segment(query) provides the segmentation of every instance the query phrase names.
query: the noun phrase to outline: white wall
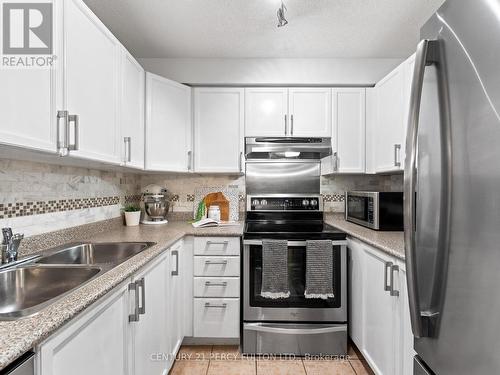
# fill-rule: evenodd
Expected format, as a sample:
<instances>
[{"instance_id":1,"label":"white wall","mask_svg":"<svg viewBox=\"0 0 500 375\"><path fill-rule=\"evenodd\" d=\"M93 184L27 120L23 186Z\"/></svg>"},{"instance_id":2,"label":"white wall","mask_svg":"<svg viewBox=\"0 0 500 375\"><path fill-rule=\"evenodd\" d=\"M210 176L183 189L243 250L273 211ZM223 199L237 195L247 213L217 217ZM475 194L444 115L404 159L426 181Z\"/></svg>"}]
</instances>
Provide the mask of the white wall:
<instances>
[{"instance_id":1,"label":"white wall","mask_svg":"<svg viewBox=\"0 0 500 375\"><path fill-rule=\"evenodd\" d=\"M146 70L179 82L196 85L223 85L227 84L240 85L369 85L374 84L399 64L402 59L234 59L184 58L143 58L139 60Z\"/></svg>"}]
</instances>

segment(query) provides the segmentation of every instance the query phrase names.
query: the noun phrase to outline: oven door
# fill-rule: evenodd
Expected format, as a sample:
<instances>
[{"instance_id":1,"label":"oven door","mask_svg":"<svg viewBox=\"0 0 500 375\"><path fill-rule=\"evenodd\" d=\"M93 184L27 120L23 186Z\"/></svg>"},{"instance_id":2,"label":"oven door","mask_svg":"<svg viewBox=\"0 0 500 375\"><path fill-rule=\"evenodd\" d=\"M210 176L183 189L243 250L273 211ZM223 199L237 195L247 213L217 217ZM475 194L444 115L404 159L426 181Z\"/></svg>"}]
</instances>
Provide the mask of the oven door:
<instances>
[{"instance_id":1,"label":"oven door","mask_svg":"<svg viewBox=\"0 0 500 375\"><path fill-rule=\"evenodd\" d=\"M327 299L306 299L304 295L306 275L306 241L288 241L288 270L290 297L282 299L273 299L261 297L262 275L262 240L244 240L243 269L243 321L262 321L266 322L278 321L285 322L289 321L308 322L347 322L346 269L346 241L333 241L334 260L334 269L333 288L335 297Z\"/></svg>"},{"instance_id":2,"label":"oven door","mask_svg":"<svg viewBox=\"0 0 500 375\"><path fill-rule=\"evenodd\" d=\"M346 200L346 220L368 227L374 229L379 229L378 217L377 213L378 209L378 194L370 192L357 192L355 193L346 193L345 202Z\"/></svg>"}]
</instances>

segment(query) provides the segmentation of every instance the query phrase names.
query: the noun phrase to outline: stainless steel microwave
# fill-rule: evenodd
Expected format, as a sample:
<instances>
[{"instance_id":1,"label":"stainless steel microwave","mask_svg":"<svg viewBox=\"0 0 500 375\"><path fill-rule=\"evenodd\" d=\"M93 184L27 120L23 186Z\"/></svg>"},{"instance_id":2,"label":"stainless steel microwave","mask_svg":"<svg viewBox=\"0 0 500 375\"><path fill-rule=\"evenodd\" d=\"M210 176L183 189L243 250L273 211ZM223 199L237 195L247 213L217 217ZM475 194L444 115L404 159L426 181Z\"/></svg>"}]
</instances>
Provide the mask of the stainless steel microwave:
<instances>
[{"instance_id":1,"label":"stainless steel microwave","mask_svg":"<svg viewBox=\"0 0 500 375\"><path fill-rule=\"evenodd\" d=\"M374 192L354 191L345 193L345 214L346 220L375 230L388 231L404 231L403 220L403 192Z\"/></svg>"}]
</instances>

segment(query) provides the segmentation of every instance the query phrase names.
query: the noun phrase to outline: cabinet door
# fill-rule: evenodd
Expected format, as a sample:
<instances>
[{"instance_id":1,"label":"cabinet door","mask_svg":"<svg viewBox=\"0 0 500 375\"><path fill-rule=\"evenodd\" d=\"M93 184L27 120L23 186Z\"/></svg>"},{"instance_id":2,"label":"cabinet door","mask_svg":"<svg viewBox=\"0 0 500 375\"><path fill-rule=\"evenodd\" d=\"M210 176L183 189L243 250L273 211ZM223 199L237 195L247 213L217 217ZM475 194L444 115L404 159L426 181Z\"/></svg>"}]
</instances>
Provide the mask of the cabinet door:
<instances>
[{"instance_id":1,"label":"cabinet door","mask_svg":"<svg viewBox=\"0 0 500 375\"><path fill-rule=\"evenodd\" d=\"M398 311L398 334L396 347L400 349L396 356L396 368L398 374L407 375L413 375L413 359L416 353L413 347L414 341L414 337L412 332L407 288L405 265L404 261L398 261L397 263L399 270L394 277L396 284L395 288L399 291L399 297L397 297Z\"/></svg>"},{"instance_id":2,"label":"cabinet door","mask_svg":"<svg viewBox=\"0 0 500 375\"><path fill-rule=\"evenodd\" d=\"M120 163L120 144L117 119L119 96L119 65L121 44L87 7L81 0L70 0L64 2L64 19L65 71L64 75L65 89L65 107L70 113L78 116L79 130L71 123L70 139L74 142L77 135L79 139L79 146L77 151L72 151L71 154L78 157L97 160L112 163Z\"/></svg>"},{"instance_id":3,"label":"cabinet door","mask_svg":"<svg viewBox=\"0 0 500 375\"><path fill-rule=\"evenodd\" d=\"M158 171L183 172L191 170L191 89L187 86L150 73L146 73L146 169Z\"/></svg>"},{"instance_id":4,"label":"cabinet door","mask_svg":"<svg viewBox=\"0 0 500 375\"><path fill-rule=\"evenodd\" d=\"M287 135L289 131L288 102L288 90L283 88L247 88L245 91L245 136L250 137L279 136L283 136Z\"/></svg>"},{"instance_id":5,"label":"cabinet door","mask_svg":"<svg viewBox=\"0 0 500 375\"><path fill-rule=\"evenodd\" d=\"M348 239L349 263L349 275L350 281L348 285L349 287L349 309L350 313L349 330L349 335L358 348L362 349L364 345L363 341L364 323L363 319L364 299L364 281L363 277L364 273L364 251L362 246L358 240Z\"/></svg>"},{"instance_id":6,"label":"cabinet door","mask_svg":"<svg viewBox=\"0 0 500 375\"><path fill-rule=\"evenodd\" d=\"M169 312L167 318L169 331L168 335L170 340L170 354L174 357L179 349L183 339L183 332L185 315L183 309L182 280L184 269L181 259L183 248L183 241L181 240L172 246L169 251L170 261L170 268L168 274L168 289L169 287L168 304Z\"/></svg>"},{"instance_id":7,"label":"cabinet door","mask_svg":"<svg viewBox=\"0 0 500 375\"><path fill-rule=\"evenodd\" d=\"M126 166L140 169L144 169L144 119L145 115L144 111L145 93L145 73L142 67L127 51L123 50L121 62L122 77L121 81L122 93L121 91L120 118L122 141L122 155Z\"/></svg>"},{"instance_id":8,"label":"cabinet door","mask_svg":"<svg viewBox=\"0 0 500 375\"><path fill-rule=\"evenodd\" d=\"M331 137L331 121L332 117L331 112L331 89L327 88L294 88L289 90L289 108L290 118L289 135L296 137Z\"/></svg>"},{"instance_id":9,"label":"cabinet door","mask_svg":"<svg viewBox=\"0 0 500 375\"><path fill-rule=\"evenodd\" d=\"M377 103L377 124L375 132L376 148L376 172L396 171L402 170L403 166L401 149L404 142L404 136L405 118L404 120L405 108L404 71L403 66L399 66L376 85Z\"/></svg>"},{"instance_id":10,"label":"cabinet door","mask_svg":"<svg viewBox=\"0 0 500 375\"><path fill-rule=\"evenodd\" d=\"M80 375L94 374L98 375L121 374L130 374L128 367L128 322L129 306L128 291L126 286L122 286L115 292L111 292L111 296L105 298L103 302L85 312L43 343L37 351L40 375L65 375L69 374Z\"/></svg>"},{"instance_id":11,"label":"cabinet door","mask_svg":"<svg viewBox=\"0 0 500 375\"><path fill-rule=\"evenodd\" d=\"M193 264L194 266L193 257L193 237L189 236L184 238L183 243L183 248L181 254L181 261L180 266L182 282L182 300L184 319L183 318L184 326L183 336L188 337L193 336L193 277L194 273Z\"/></svg>"},{"instance_id":12,"label":"cabinet door","mask_svg":"<svg viewBox=\"0 0 500 375\"><path fill-rule=\"evenodd\" d=\"M143 374L160 375L164 373L165 369L169 368L173 360L168 354L171 353L169 333L167 321L168 317L168 274L170 270L169 258L170 254L166 253L153 265L133 279L139 283L143 282L143 286L138 286L136 291L139 295L140 308L144 308L144 313L139 314L139 321L131 324L133 332L133 368L136 375ZM152 360L152 355L158 353L168 356L165 358L155 358L156 360Z\"/></svg>"},{"instance_id":13,"label":"cabinet door","mask_svg":"<svg viewBox=\"0 0 500 375\"><path fill-rule=\"evenodd\" d=\"M395 310L395 299L384 288L386 284L389 285L390 268L385 265L392 262L391 258L380 252L364 246L365 251L364 254L365 275L364 290L364 310L363 314L364 328L363 346L362 349L363 355L377 374L390 375L395 375L394 363L395 361L395 327L394 320L396 319Z\"/></svg>"},{"instance_id":14,"label":"cabinet door","mask_svg":"<svg viewBox=\"0 0 500 375\"><path fill-rule=\"evenodd\" d=\"M47 69L0 69L0 81L2 87L0 91L0 144L16 146L55 153L57 132L56 125L56 113L54 105L55 97L55 87L52 83L55 78L55 71Z\"/></svg>"},{"instance_id":15,"label":"cabinet door","mask_svg":"<svg viewBox=\"0 0 500 375\"><path fill-rule=\"evenodd\" d=\"M242 165L244 114L244 90L237 88L195 88L194 93L194 144L195 172L240 173L244 170Z\"/></svg>"},{"instance_id":16,"label":"cabinet door","mask_svg":"<svg viewBox=\"0 0 500 375\"><path fill-rule=\"evenodd\" d=\"M332 89L333 128L332 131L332 143L336 145L337 159L337 172L344 173L365 173L365 133L366 129L365 114L365 88L342 88L342 89Z\"/></svg>"},{"instance_id":17,"label":"cabinet door","mask_svg":"<svg viewBox=\"0 0 500 375\"><path fill-rule=\"evenodd\" d=\"M405 102L404 113L403 136L403 140L401 148L401 159L402 169L404 169L404 165L406 152L406 138L407 132L409 111L410 103L411 89L413 77L415 61L415 54L412 54L404 63L405 80L404 83L404 98Z\"/></svg>"}]
</instances>

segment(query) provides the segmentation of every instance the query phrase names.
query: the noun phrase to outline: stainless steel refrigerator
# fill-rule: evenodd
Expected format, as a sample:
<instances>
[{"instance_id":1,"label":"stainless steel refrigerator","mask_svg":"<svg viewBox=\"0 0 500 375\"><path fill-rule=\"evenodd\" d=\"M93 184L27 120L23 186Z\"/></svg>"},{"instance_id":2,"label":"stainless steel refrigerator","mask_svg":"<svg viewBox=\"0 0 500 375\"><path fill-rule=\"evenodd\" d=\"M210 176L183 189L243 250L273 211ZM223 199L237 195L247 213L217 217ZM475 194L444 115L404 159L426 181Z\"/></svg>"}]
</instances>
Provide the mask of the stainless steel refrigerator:
<instances>
[{"instance_id":1,"label":"stainless steel refrigerator","mask_svg":"<svg viewBox=\"0 0 500 375\"><path fill-rule=\"evenodd\" d=\"M464 374L500 374L500 0L448 0L430 19L421 30L422 40L417 49L408 123L405 174L405 246L410 309L415 340L415 374L459 375Z\"/></svg>"}]
</instances>

